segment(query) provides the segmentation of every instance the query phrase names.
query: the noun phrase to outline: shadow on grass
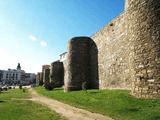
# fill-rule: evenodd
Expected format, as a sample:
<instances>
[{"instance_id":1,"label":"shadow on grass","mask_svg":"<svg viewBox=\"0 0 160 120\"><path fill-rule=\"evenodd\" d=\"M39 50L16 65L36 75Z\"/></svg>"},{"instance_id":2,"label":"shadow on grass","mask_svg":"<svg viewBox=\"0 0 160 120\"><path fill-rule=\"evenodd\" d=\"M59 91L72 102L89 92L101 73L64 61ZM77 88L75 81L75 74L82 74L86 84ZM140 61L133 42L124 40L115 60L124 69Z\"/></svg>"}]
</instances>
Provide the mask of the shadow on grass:
<instances>
[{"instance_id":1,"label":"shadow on grass","mask_svg":"<svg viewBox=\"0 0 160 120\"><path fill-rule=\"evenodd\" d=\"M54 88L53 91L55 90L56 91L60 91L64 90L62 87L60 88Z\"/></svg>"},{"instance_id":2,"label":"shadow on grass","mask_svg":"<svg viewBox=\"0 0 160 120\"><path fill-rule=\"evenodd\" d=\"M125 109L130 112L136 112L140 111L141 108L139 107L134 107L130 108Z\"/></svg>"},{"instance_id":3,"label":"shadow on grass","mask_svg":"<svg viewBox=\"0 0 160 120\"><path fill-rule=\"evenodd\" d=\"M99 93L99 91L88 91L89 94L95 94Z\"/></svg>"},{"instance_id":4,"label":"shadow on grass","mask_svg":"<svg viewBox=\"0 0 160 120\"><path fill-rule=\"evenodd\" d=\"M0 100L0 103L2 103L6 101Z\"/></svg>"},{"instance_id":5,"label":"shadow on grass","mask_svg":"<svg viewBox=\"0 0 160 120\"><path fill-rule=\"evenodd\" d=\"M160 116L155 116L151 119L154 120L160 120Z\"/></svg>"}]
</instances>

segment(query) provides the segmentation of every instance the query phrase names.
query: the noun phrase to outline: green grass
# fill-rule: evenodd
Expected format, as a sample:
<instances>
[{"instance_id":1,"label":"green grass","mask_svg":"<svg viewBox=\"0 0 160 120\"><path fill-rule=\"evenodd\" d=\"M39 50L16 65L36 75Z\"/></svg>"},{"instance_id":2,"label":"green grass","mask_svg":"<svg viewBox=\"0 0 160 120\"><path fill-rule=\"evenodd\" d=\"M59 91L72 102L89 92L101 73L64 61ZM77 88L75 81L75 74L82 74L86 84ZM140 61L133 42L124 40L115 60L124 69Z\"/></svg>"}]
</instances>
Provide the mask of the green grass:
<instances>
[{"instance_id":1,"label":"green grass","mask_svg":"<svg viewBox=\"0 0 160 120\"><path fill-rule=\"evenodd\" d=\"M85 91L80 91L65 93L63 92L62 88L56 89L52 91L48 91L41 87L39 87L35 89L37 92L42 94L51 98L53 98L68 104L81 108L86 109L90 111L100 113L111 117L115 119L116 120L160 120L160 99L155 100L151 100L139 99L135 98L130 95L129 96L129 91L125 90L88 90L87 94Z\"/></svg>"},{"instance_id":2,"label":"green grass","mask_svg":"<svg viewBox=\"0 0 160 120\"><path fill-rule=\"evenodd\" d=\"M20 99L29 98L29 94L27 90L25 93L22 90L18 89L13 89L15 90L10 90L6 92L0 93L0 120L63 120L65 119L59 116L59 115L45 107L39 104L35 103L31 101L25 100L17 100Z\"/></svg>"},{"instance_id":3,"label":"green grass","mask_svg":"<svg viewBox=\"0 0 160 120\"><path fill-rule=\"evenodd\" d=\"M21 98L28 98L29 97L29 93L27 89L26 92L21 91L23 90L17 89L11 89L11 90L4 92L0 93L0 100L10 100L14 98L18 99Z\"/></svg>"}]
</instances>

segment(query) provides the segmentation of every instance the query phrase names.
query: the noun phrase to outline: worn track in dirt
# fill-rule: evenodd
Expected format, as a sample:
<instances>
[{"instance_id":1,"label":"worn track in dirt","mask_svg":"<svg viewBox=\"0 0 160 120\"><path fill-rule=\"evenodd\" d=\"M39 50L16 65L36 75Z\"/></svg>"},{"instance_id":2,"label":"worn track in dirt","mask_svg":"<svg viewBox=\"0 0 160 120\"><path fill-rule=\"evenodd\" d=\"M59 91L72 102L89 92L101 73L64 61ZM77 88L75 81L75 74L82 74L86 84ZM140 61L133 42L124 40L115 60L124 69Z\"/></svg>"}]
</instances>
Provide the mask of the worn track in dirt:
<instances>
[{"instance_id":1,"label":"worn track in dirt","mask_svg":"<svg viewBox=\"0 0 160 120\"><path fill-rule=\"evenodd\" d=\"M48 98L44 96L38 94L35 90L31 89L30 90L31 94L31 98L30 100L37 102L46 106L52 110L53 110L63 116L70 120L114 120L111 118L97 113L93 113L86 110L81 109L71 106L67 104L65 104L56 100Z\"/></svg>"}]
</instances>

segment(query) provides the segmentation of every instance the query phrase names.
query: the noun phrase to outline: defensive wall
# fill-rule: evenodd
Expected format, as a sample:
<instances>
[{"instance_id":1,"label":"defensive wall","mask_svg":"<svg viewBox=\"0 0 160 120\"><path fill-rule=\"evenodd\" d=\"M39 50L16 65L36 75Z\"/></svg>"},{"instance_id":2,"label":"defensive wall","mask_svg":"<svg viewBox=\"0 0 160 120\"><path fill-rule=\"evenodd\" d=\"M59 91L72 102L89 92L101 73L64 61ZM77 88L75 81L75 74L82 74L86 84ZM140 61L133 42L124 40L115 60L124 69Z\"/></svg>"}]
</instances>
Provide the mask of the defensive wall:
<instances>
[{"instance_id":1,"label":"defensive wall","mask_svg":"<svg viewBox=\"0 0 160 120\"><path fill-rule=\"evenodd\" d=\"M83 82L87 82L87 85L92 85L88 88L98 88L102 89L111 88L120 88L131 89L133 95L137 97L151 98L155 98L160 97L160 0L126 0L125 9L122 13L103 28L94 34L91 38L85 37L75 37L70 40L66 60L63 61L64 67L64 85L67 91L80 90ZM94 43L94 49L91 48L92 46L91 42Z\"/></svg>"}]
</instances>

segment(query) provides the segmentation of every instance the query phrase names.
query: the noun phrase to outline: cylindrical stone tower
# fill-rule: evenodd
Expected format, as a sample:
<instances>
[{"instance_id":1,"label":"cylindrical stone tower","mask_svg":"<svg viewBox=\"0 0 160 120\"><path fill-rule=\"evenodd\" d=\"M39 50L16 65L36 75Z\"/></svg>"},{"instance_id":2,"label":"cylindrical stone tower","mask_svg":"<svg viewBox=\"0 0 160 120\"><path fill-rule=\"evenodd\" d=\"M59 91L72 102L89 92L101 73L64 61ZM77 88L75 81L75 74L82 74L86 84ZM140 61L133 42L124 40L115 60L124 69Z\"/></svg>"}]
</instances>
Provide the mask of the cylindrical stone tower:
<instances>
[{"instance_id":1,"label":"cylindrical stone tower","mask_svg":"<svg viewBox=\"0 0 160 120\"><path fill-rule=\"evenodd\" d=\"M133 42L134 50L133 49L134 55L134 61L133 65L135 73L135 77L133 81L133 88L132 90L133 94L139 97L156 97L160 92L160 87L158 87L160 84L160 32L160 0L126 0L127 4L128 26L128 32L129 40Z\"/></svg>"},{"instance_id":2,"label":"cylindrical stone tower","mask_svg":"<svg viewBox=\"0 0 160 120\"><path fill-rule=\"evenodd\" d=\"M41 74L40 76L41 72L38 72L36 76L36 82L37 80L39 84L41 80ZM39 85L41 85L40 83Z\"/></svg>"},{"instance_id":3,"label":"cylindrical stone tower","mask_svg":"<svg viewBox=\"0 0 160 120\"><path fill-rule=\"evenodd\" d=\"M43 81L43 74L44 73L40 72L40 76L39 85L43 85L44 84Z\"/></svg>"},{"instance_id":4,"label":"cylindrical stone tower","mask_svg":"<svg viewBox=\"0 0 160 120\"><path fill-rule=\"evenodd\" d=\"M45 68L47 69L44 69L43 80L44 84L45 82L49 82L50 80L50 76L49 78L50 73L50 69L49 68Z\"/></svg>"},{"instance_id":5,"label":"cylindrical stone tower","mask_svg":"<svg viewBox=\"0 0 160 120\"><path fill-rule=\"evenodd\" d=\"M63 63L58 61L51 63L50 76L50 81L54 83L55 87L60 87L64 85L64 70Z\"/></svg>"},{"instance_id":6,"label":"cylindrical stone tower","mask_svg":"<svg viewBox=\"0 0 160 120\"><path fill-rule=\"evenodd\" d=\"M72 38L69 43L69 49L67 59L67 63L65 79L65 91L80 90L83 88L81 87L86 87L87 89L92 88L98 88L98 65L96 61L98 59L95 57L97 53L90 49L95 49L93 46L93 42L91 38L87 37L74 37L76 38ZM92 58L92 53L94 53ZM92 74L92 78L91 76ZM92 69L94 70L91 70Z\"/></svg>"},{"instance_id":7,"label":"cylindrical stone tower","mask_svg":"<svg viewBox=\"0 0 160 120\"><path fill-rule=\"evenodd\" d=\"M50 65L43 65L42 67L42 71L43 83L47 82L51 79L49 78L50 72Z\"/></svg>"}]
</instances>

